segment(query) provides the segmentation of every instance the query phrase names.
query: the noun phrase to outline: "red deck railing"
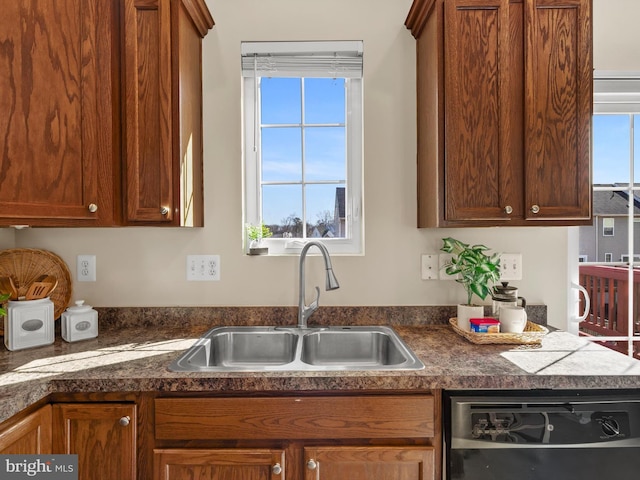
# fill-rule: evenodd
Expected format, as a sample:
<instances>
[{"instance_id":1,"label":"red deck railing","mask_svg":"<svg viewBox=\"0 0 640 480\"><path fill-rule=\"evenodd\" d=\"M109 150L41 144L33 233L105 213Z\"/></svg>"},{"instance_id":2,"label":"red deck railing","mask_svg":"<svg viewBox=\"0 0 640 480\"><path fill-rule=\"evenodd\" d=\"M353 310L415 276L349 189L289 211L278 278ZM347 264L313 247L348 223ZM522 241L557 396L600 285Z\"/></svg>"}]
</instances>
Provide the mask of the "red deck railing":
<instances>
[{"instance_id":1,"label":"red deck railing","mask_svg":"<svg viewBox=\"0 0 640 480\"><path fill-rule=\"evenodd\" d=\"M627 267L605 266L579 266L579 282L588 292L591 302L590 310L585 320L581 322L579 327L581 335L596 336L628 336L628 311L629 291L633 292L634 299L633 326L633 335L640 333L640 270L633 270L633 289L629 290L629 275ZM627 342L607 341L603 340L603 344L611 348L626 354L628 350ZM636 344L634 348L634 356L640 359L640 345Z\"/></svg>"}]
</instances>

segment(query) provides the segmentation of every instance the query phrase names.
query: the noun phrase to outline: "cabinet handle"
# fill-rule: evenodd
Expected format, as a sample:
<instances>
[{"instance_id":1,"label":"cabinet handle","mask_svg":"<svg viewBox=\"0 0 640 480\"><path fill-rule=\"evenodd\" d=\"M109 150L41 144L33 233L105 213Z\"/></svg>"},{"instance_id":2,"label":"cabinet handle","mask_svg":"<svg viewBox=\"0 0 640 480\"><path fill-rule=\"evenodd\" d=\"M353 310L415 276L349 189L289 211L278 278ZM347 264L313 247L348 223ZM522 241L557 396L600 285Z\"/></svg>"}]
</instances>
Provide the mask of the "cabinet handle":
<instances>
[{"instance_id":1,"label":"cabinet handle","mask_svg":"<svg viewBox=\"0 0 640 480\"><path fill-rule=\"evenodd\" d=\"M307 468L310 470L315 470L317 467L317 463L312 459L310 459L307 463Z\"/></svg>"},{"instance_id":2,"label":"cabinet handle","mask_svg":"<svg viewBox=\"0 0 640 480\"><path fill-rule=\"evenodd\" d=\"M280 464L278 463L276 463L276 464L272 466L272 473L276 475L280 475L282 472L282 468Z\"/></svg>"},{"instance_id":3,"label":"cabinet handle","mask_svg":"<svg viewBox=\"0 0 640 480\"><path fill-rule=\"evenodd\" d=\"M508 205L504 208L504 212L508 215L512 214L513 210L512 206Z\"/></svg>"},{"instance_id":4,"label":"cabinet handle","mask_svg":"<svg viewBox=\"0 0 640 480\"><path fill-rule=\"evenodd\" d=\"M124 416L119 419L119 424L124 427L128 426L130 423L130 417L128 416Z\"/></svg>"},{"instance_id":5,"label":"cabinet handle","mask_svg":"<svg viewBox=\"0 0 640 480\"><path fill-rule=\"evenodd\" d=\"M88 208L89 212L94 213L98 210L98 206L96 204L92 203L88 205Z\"/></svg>"},{"instance_id":6,"label":"cabinet handle","mask_svg":"<svg viewBox=\"0 0 640 480\"><path fill-rule=\"evenodd\" d=\"M541 208L537 205L533 205L530 209L531 212L535 214L539 213L540 209Z\"/></svg>"},{"instance_id":7,"label":"cabinet handle","mask_svg":"<svg viewBox=\"0 0 640 480\"><path fill-rule=\"evenodd\" d=\"M161 208L160 213L164 216L168 215L169 211L170 211L168 207L164 206L162 207Z\"/></svg>"}]
</instances>

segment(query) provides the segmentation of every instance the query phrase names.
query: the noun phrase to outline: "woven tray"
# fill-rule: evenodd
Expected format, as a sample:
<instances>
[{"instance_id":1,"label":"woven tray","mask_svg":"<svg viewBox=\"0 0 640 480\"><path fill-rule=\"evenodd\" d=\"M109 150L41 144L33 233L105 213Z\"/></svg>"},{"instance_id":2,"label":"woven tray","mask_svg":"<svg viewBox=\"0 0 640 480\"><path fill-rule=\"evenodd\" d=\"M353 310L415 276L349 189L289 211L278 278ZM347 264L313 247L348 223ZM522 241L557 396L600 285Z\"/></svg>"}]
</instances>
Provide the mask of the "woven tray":
<instances>
[{"instance_id":1,"label":"woven tray","mask_svg":"<svg viewBox=\"0 0 640 480\"><path fill-rule=\"evenodd\" d=\"M529 345L540 344L544 336L549 332L547 328L532 322L528 321L522 333L485 333L467 332L458 327L456 317L448 319L450 324L456 333L462 336L472 343L479 344L508 344Z\"/></svg>"},{"instance_id":2,"label":"woven tray","mask_svg":"<svg viewBox=\"0 0 640 480\"><path fill-rule=\"evenodd\" d=\"M54 318L58 319L70 303L72 283L70 272L65 262L57 255L49 251L37 249L9 249L0 251L0 276L11 276L20 296L25 295L30 284L42 275L54 275L58 281L58 285L50 297L54 305ZM3 335L3 322L0 321L0 335Z\"/></svg>"}]
</instances>

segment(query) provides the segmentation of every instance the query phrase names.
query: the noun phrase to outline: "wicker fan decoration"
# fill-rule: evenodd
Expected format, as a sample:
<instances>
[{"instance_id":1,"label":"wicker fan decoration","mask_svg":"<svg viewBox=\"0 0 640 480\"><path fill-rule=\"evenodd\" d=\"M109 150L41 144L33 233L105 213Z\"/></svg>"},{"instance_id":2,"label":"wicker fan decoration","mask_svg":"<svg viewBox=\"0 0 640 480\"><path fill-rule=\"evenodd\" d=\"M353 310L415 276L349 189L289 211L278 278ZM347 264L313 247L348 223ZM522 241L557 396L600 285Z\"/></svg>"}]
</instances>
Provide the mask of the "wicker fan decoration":
<instances>
[{"instance_id":1,"label":"wicker fan decoration","mask_svg":"<svg viewBox=\"0 0 640 480\"><path fill-rule=\"evenodd\" d=\"M68 306L71 298L71 288L72 284L70 272L65 262L57 255L49 251L38 249L19 248L17 249L9 249L0 251L0 277L11 277L18 291L18 296L24 296L31 284L43 275L54 275L58 281L58 285L49 297L54 305L54 318L58 319ZM0 322L0 330L2 330L2 322Z\"/></svg>"}]
</instances>

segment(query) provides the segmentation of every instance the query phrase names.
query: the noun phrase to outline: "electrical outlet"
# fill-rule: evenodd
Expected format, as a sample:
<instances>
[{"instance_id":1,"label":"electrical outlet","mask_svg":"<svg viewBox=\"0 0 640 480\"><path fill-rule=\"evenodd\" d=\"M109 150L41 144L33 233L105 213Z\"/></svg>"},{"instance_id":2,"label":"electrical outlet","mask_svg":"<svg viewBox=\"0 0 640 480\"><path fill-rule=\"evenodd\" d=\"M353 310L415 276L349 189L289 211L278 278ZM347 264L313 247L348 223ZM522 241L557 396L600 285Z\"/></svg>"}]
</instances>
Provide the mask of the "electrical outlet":
<instances>
[{"instance_id":1,"label":"electrical outlet","mask_svg":"<svg viewBox=\"0 0 640 480\"><path fill-rule=\"evenodd\" d=\"M96 255L77 255L77 281L82 282L96 282Z\"/></svg>"},{"instance_id":2,"label":"electrical outlet","mask_svg":"<svg viewBox=\"0 0 640 480\"><path fill-rule=\"evenodd\" d=\"M439 256L439 276L440 280L455 280L458 276L448 275L445 270L445 266L452 260L453 255L448 253L440 253Z\"/></svg>"},{"instance_id":3,"label":"electrical outlet","mask_svg":"<svg viewBox=\"0 0 640 480\"><path fill-rule=\"evenodd\" d=\"M423 254L421 257L421 278L424 280L437 280L439 277L438 273L439 265L439 259L437 254Z\"/></svg>"},{"instance_id":4,"label":"electrical outlet","mask_svg":"<svg viewBox=\"0 0 640 480\"><path fill-rule=\"evenodd\" d=\"M186 279L189 281L220 281L220 255L187 255L186 274Z\"/></svg>"},{"instance_id":5,"label":"electrical outlet","mask_svg":"<svg viewBox=\"0 0 640 480\"><path fill-rule=\"evenodd\" d=\"M522 254L518 253L506 254L504 253L500 255L500 281L522 280L523 271L522 270Z\"/></svg>"}]
</instances>

